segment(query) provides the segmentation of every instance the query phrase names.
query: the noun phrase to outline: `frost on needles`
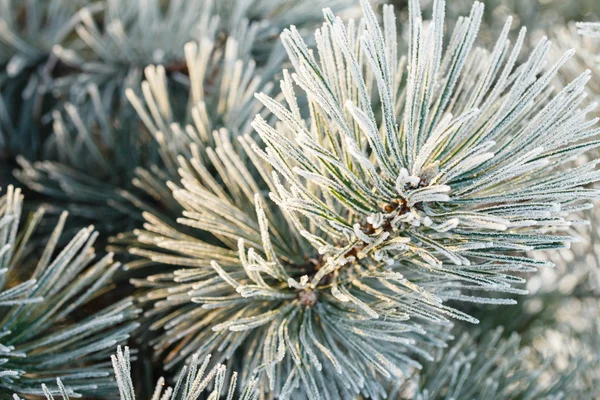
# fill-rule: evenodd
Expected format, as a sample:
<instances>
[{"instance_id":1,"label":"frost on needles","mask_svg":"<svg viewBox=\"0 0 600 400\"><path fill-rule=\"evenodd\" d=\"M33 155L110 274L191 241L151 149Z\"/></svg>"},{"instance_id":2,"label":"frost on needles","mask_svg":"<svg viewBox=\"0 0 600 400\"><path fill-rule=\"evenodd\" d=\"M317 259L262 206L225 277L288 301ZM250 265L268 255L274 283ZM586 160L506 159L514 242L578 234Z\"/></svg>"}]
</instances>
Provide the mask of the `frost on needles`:
<instances>
[{"instance_id":1,"label":"frost on needles","mask_svg":"<svg viewBox=\"0 0 600 400\"><path fill-rule=\"evenodd\" d=\"M388 399L396 400L405 399L420 400L447 399L478 399L495 400L518 399L535 399L558 400L577 397L591 400L588 390L576 390L574 371L579 367L576 363L549 381L545 375L551 362L544 362L534 369L526 364L531 361L532 348L521 347L519 334L513 333L507 338L502 338L503 330L499 328L485 333L464 333L444 351L443 356L434 363L429 365L416 381L406 381L389 394Z\"/></svg>"},{"instance_id":2,"label":"frost on needles","mask_svg":"<svg viewBox=\"0 0 600 400\"><path fill-rule=\"evenodd\" d=\"M151 119L191 121L187 105L198 110L192 117L209 132L224 125L233 130L249 131L252 118L261 105L252 97L255 91L267 91L274 72L279 71L284 52L276 39L282 28L294 22L311 28L320 17L320 0L114 0L1 0L0 5L0 62L11 74L0 78L0 173L8 175L17 162L16 178L30 189L43 195L51 205L71 211L70 225L93 223L104 236L128 231L141 222L140 211L155 205L169 209L174 204L160 200L170 198L170 191L160 182L171 178L171 154L186 155L182 145L192 133L161 125L162 134L148 134L128 99L153 97L157 90L163 90L156 103L149 101ZM332 7L348 8L348 1L331 0ZM189 66L196 74L191 74L185 61L194 56L196 63ZM199 47L198 55L190 55L191 46ZM200 129L198 141L204 140L205 132ZM167 89L173 95L169 105L166 93ZM185 92L194 91L189 102ZM7 100L23 98L21 102ZM141 85L144 75L148 81Z\"/></svg>"},{"instance_id":3,"label":"frost on needles","mask_svg":"<svg viewBox=\"0 0 600 400\"><path fill-rule=\"evenodd\" d=\"M578 211L589 209L600 193L587 185L598 180L597 161L575 164L575 157L598 146L596 120L586 117L595 105L581 107L590 73L585 72L556 94L549 85L560 67L571 57L570 51L554 64L545 63L551 43L543 37L528 55L521 54L526 29L521 30L514 44L508 38L512 20L508 20L491 51L474 46L484 6L476 2L469 16L459 19L444 50L444 1L434 2L432 21L424 27L418 1L412 0L409 9L408 54L400 54L393 8L383 6L383 28L367 1L362 1L363 19L345 23L326 8L324 25L315 33L316 49L310 49L294 26L281 35L294 72L283 71L280 98L256 95L273 116L257 116L253 124L262 141L247 135L234 137L224 129L214 133L211 146L191 145L192 158L178 158L181 185L171 184L174 196L185 212L174 225L146 212L144 229L136 232L139 244L130 251L154 263L173 265L173 270L132 281L146 293L139 299L155 307L146 313L154 349L164 355L168 367L179 363L197 351L239 364L243 382L258 371L265 380L264 390L277 398L350 399L358 394L375 399L384 398L391 384L406 379L433 358L431 350L445 345L452 319L478 321L460 310L460 302L513 304L512 294L525 294L523 274L553 264L534 258L537 252L570 247L569 227L586 222L572 219Z\"/></svg>"},{"instance_id":4,"label":"frost on needles","mask_svg":"<svg viewBox=\"0 0 600 400\"><path fill-rule=\"evenodd\" d=\"M103 357L110 355L116 345L126 341L139 324L134 321L141 311L133 306L133 299L124 299L96 311L84 310L91 300L95 300L110 285L112 277L121 266L110 253L101 258L97 258L92 247L99 234L91 227L83 228L64 246L59 244L67 216L64 212L44 245L36 237L36 231L42 223L45 211L42 207L28 216L24 225L20 226L23 207L23 196L20 189L9 186L0 202L0 398L9 398L14 393L25 396L33 394L42 395L41 383L53 382L58 375L68 386L68 394L104 395L114 393L115 385Z\"/></svg>"},{"instance_id":5,"label":"frost on needles","mask_svg":"<svg viewBox=\"0 0 600 400\"><path fill-rule=\"evenodd\" d=\"M209 370L210 355L202 359L196 353L191 359L189 365L184 366L179 373L174 387L166 386L165 381L161 376L157 381L150 400L196 400L202 398L213 400L225 399L230 400L257 400L259 395L257 379L250 380L246 386L239 387L237 380L237 373L233 372L230 378L227 378L227 369L225 365L219 364ZM118 387L119 396L120 400L136 400L136 392L131 375L131 356L128 346L123 349L119 346L115 355L110 355L116 383ZM60 379L57 379L58 393L63 400L70 400L70 395ZM42 384L42 390L48 400L56 400L46 384ZM24 400L15 394L13 400Z\"/></svg>"}]
</instances>

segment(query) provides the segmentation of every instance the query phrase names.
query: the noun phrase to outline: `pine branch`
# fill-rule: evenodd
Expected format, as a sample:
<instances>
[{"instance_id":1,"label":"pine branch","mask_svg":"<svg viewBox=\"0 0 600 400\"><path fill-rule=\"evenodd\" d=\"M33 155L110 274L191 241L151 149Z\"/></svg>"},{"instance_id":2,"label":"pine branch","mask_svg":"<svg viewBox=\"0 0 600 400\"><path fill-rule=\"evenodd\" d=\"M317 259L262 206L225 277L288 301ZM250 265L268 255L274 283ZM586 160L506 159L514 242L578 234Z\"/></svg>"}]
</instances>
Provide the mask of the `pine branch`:
<instances>
[{"instance_id":1,"label":"pine branch","mask_svg":"<svg viewBox=\"0 0 600 400\"><path fill-rule=\"evenodd\" d=\"M512 285L523 281L506 273L525 272L553 264L531 258L525 252L567 248L573 239L560 231L586 221L568 220L568 215L592 207L587 201L597 198L598 192L587 185L598 180L595 160L574 168L564 164L597 145L595 119L585 119L591 108L578 109L589 74L584 73L552 98L547 87L560 66L569 58L570 52L545 72L539 69L548 50L548 42L543 38L524 65L514 66L525 32L509 52L507 37L510 19L491 54L475 48L469 55L483 9L476 3L470 17L457 29L445 53L441 52L443 3L434 8L433 25L425 36L417 3L413 2L408 70L405 86L401 87L402 60L391 50L396 48L391 10L387 8L383 33L372 15L367 20L364 34L357 38L352 23L347 27L326 11L327 22L317 36L320 60L315 60L293 28L282 36L297 73L291 76L309 98L311 113L308 122L300 117L293 96L287 96L288 109L266 96L258 96L282 123L274 130L259 116L253 124L268 147L261 154L285 181L271 197L279 206L302 222L298 229L327 237L326 242L340 244L319 249L325 257L346 259L347 254L369 263L384 261L390 264L411 262L446 279L449 288L515 293L520 291ZM376 120L368 89L377 86L383 118ZM485 303L484 298L447 293L442 298ZM343 263L329 266L328 272L343 270ZM290 93L291 79L282 84L282 90ZM335 50L345 57L334 61ZM403 110L400 122L396 121L397 110ZM404 242L404 249L398 249L398 242ZM365 68L370 74L360 75Z\"/></svg>"},{"instance_id":2,"label":"pine branch","mask_svg":"<svg viewBox=\"0 0 600 400\"><path fill-rule=\"evenodd\" d=\"M425 29L417 1L412 1L410 11L409 55L399 56L393 10L385 6L382 29L369 5L363 1L364 20L346 24L325 9L325 24L316 34L317 52L312 52L294 27L281 35L295 72L284 72L281 88L283 103L264 94L256 96L275 117L257 116L254 124L263 144L246 134L235 141L222 129L209 147L195 146L190 158L177 159L182 188L172 185L173 195L184 210L176 225L146 212L144 230L136 231L139 244L130 251L142 258L138 266L163 265L161 273L133 281L144 293L140 300L155 307L145 314L154 348L165 357L167 369L182 362L194 352L215 354L218 360L233 359L242 366L242 382L259 371L269 384L265 391L278 398L352 398L360 393L366 398L384 398L388 384L405 380L424 362L433 362L432 349L444 346L452 318L477 323L476 319L445 302L514 305L513 294L524 294L522 274L553 265L530 254L568 247L573 240L565 229L586 222L568 219L573 214L588 208L599 193L588 185L598 180L595 161L573 167L571 160L596 146L594 122L580 106L588 74L583 74L555 96L548 85L571 54L543 70L550 43L543 38L523 63L517 63L525 35L524 29L513 47L509 42L510 18L491 53L474 46L483 6L476 2L470 16L459 21L447 49L443 49L444 2L435 2L432 22ZM299 97L307 98L308 111L300 105ZM491 297L488 292L499 292L503 297Z\"/></svg>"},{"instance_id":3,"label":"pine branch","mask_svg":"<svg viewBox=\"0 0 600 400\"><path fill-rule=\"evenodd\" d=\"M341 302L325 290L317 292L302 276L316 273L325 263L280 211L260 195L273 181L259 182L252 177L258 174L269 179L268 164L247 165L251 159L260 160L252 151L253 141L249 136L240 138L241 153L236 152L227 132L222 131L217 140L219 146L207 150L212 162L209 166L196 157L181 165L183 189L175 190L174 195L185 210L177 224L209 232L222 243L218 245L204 235L188 236L147 213L145 231L138 232L140 246L130 251L155 263L175 266L176 270L132 282L149 292L139 299L155 305L146 315L150 330L166 329L150 343L162 354L178 343L166 357L166 367L170 368L194 352L215 354L221 361L239 354L243 383L256 369L268 377L272 391L282 398L292 395L295 386L301 383L307 392L315 393L319 390L334 391L347 398L362 389L376 398L383 390L376 379L377 373L365 365L377 366L379 372L389 368L400 375L421 364L406 357L404 353L417 353L429 358L425 349L432 346L442 346L447 337L444 330L449 321L433 307L434 296L426 296L425 300L406 290L398 290L398 297L392 305L389 300L370 304L386 318L379 321L363 317L355 306ZM403 277L383 274L382 278L394 279L410 288L411 283ZM205 172L213 167L219 172L215 179ZM321 385L334 379L336 383L326 389ZM216 181L227 182L223 188Z\"/></svg>"},{"instance_id":4,"label":"pine branch","mask_svg":"<svg viewBox=\"0 0 600 400\"><path fill-rule=\"evenodd\" d=\"M403 391L420 376L413 398L551 398L593 388L596 359L577 355L588 375L567 375L555 385L543 386L537 376L547 370L524 366L518 337L467 335L436 364L436 355L451 338L453 320L478 323L470 312L482 304L513 305L529 273L553 265L553 251L567 251L590 218L591 202L599 197L596 152L598 128L585 97L591 72L578 72L556 92L551 86L574 53L570 50L551 61L550 43L545 37L525 53L525 29L511 42L512 19L508 19L491 51L476 46L484 5L476 2L469 16L458 19L449 40L445 40L445 1L433 1L431 21L424 22L418 0L409 1L407 53L403 54L393 9L384 5L381 22L366 0L362 0L363 19L345 22L328 8L312 49L302 33L313 22L319 1L258 0L216 1L105 0L89 4L30 1L15 13L12 0L0 1L0 60L7 74L0 76L0 94L27 93L17 108L0 101L1 145L10 162L30 141L32 153L20 158L16 177L55 207L68 208L72 226L95 221L105 233L125 232L113 239L113 248L125 244L137 259L126 266L136 270L137 301L147 308L142 319L130 298L94 311L119 266L110 254L96 260L92 247L99 235L90 227L79 230L63 249L60 239L68 221L62 213L43 248L33 239L45 211L38 210L18 234L23 206L20 191L13 188L0 201L0 353L0 393L44 396L110 395L115 388L108 363L100 361L142 323L142 336L169 368L191 362L172 391L159 384L152 399L218 398L225 393L225 362L239 370L243 400L260 397L326 399L387 398L393 385ZM32 98L52 98L53 135L47 141L34 130L19 138L28 114L43 109ZM122 399L134 399L129 353L119 350L112 363ZM280 35L293 71L283 70L279 93L269 84L284 63L274 40L282 27L300 21ZM581 33L598 37L597 24L578 24ZM198 354L214 354L218 365L205 376L209 361ZM594 339L577 336L584 349L594 348ZM58 390L47 389L58 374ZM30 280L21 277L31 267Z\"/></svg>"},{"instance_id":5,"label":"pine branch","mask_svg":"<svg viewBox=\"0 0 600 400\"><path fill-rule=\"evenodd\" d=\"M211 130L226 127L234 132L249 132L251 119L260 107L252 96L258 90L268 92L273 73L279 70L283 57L281 47L274 44L280 26L293 22L310 26L318 13L317 1L297 2L288 0L216 1L130 1L107 0L84 5L73 14L73 35L76 39L54 44L53 52L64 68L53 75L50 85L57 102L51 113L53 133L44 143L42 161L20 157L15 175L23 184L51 200L53 205L68 209L84 223L93 223L104 233L114 234L130 230L140 221L139 209L150 211L163 207L163 212L180 212L178 206L167 200L165 181L175 175L176 156L189 156L189 142L210 143ZM198 122L198 132L184 132L172 121L190 121ZM134 108L144 116L142 125L135 115ZM342 0L337 8L348 7Z\"/></svg>"},{"instance_id":6,"label":"pine branch","mask_svg":"<svg viewBox=\"0 0 600 400\"><path fill-rule=\"evenodd\" d=\"M109 287L111 278L121 264L113 261L112 253L97 260L92 247L98 235L91 226L80 230L60 252L57 245L66 222L67 213L63 213L44 247L38 249L31 239L43 218L44 210L40 209L29 217L24 226L20 229L23 200L20 190L9 186L7 194L0 199L0 312L0 346L3 359L0 368L0 392L8 396L12 393L42 395L39 383L52 382L58 375L68 386L70 394L85 393L110 393L115 383L109 376L106 363L99 361L119 343L124 342L139 324L134 321L139 313L128 298L99 310L90 303ZM30 278L23 280L25 274Z\"/></svg>"}]
</instances>

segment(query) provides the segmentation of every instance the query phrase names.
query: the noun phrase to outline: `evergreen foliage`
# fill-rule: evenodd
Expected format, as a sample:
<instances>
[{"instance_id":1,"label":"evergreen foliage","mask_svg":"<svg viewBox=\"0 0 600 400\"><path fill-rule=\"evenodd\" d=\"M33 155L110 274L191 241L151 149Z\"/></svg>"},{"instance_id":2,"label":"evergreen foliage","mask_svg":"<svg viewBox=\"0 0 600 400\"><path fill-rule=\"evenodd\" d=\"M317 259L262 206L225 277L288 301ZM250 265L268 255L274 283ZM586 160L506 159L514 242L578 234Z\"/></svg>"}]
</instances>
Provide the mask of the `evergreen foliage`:
<instances>
[{"instance_id":1,"label":"evergreen foliage","mask_svg":"<svg viewBox=\"0 0 600 400\"><path fill-rule=\"evenodd\" d=\"M508 40L510 18L491 53L474 46L483 6L476 3L469 17L460 20L446 50L442 52L444 3L435 2L433 20L426 34L417 2L411 2L409 52L406 57L399 56L393 10L384 6L383 30L368 4L363 1L364 19L346 24L325 9L326 22L315 36L318 59L293 27L281 35L295 72L284 71L281 90L286 106L262 93L257 96L279 122L270 123L259 115L253 125L264 144L257 143L250 135L238 136L237 144L225 130L214 136L215 147L192 146L192 158L179 158L182 190L172 185L174 196L185 211L176 223L213 234L218 243L202 234L183 232L147 212L145 230L136 232L142 245L130 250L156 263L176 265L183 268L133 282L141 288L150 288L142 300L156 305L146 316L154 321L149 328L166 331L151 342L158 352L167 352L167 366L176 364L197 350L239 360L245 371L261 370L274 397L349 398L359 393L372 399L385 397L387 381L405 380L422 365L415 358L432 361L431 349L444 344L451 318L478 322L447 301L514 305L513 293L525 293L522 274L554 264L531 257L530 253L570 247L572 239L564 229L585 222L568 218L578 211L589 209L598 192L585 186L597 180L596 161L571 167L571 159L597 146L595 120L586 117L593 107L578 109L590 73L584 73L554 96L549 85L572 51L544 71L550 44L543 38L523 63L517 64L525 33L524 29L513 47ZM294 85L298 86L309 104L304 117ZM485 296L494 291L508 294L507 298Z\"/></svg>"},{"instance_id":2,"label":"evergreen foliage","mask_svg":"<svg viewBox=\"0 0 600 400\"><path fill-rule=\"evenodd\" d=\"M28 217L24 226L20 227L23 198L20 190L10 186L0 201L0 303L1 322L0 327L0 392L5 398L15 392L22 394L41 394L40 383L53 381L59 375L73 393L103 394L115 388L102 359L112 352L116 344L124 342L139 325L135 321L139 313L131 299L123 299L102 309L86 308L109 287L111 278L121 265L110 254L97 258L92 247L98 235L91 226L80 230L62 250L56 249L68 214L63 212L45 246L31 240L43 218L45 209L39 209Z\"/></svg>"},{"instance_id":3,"label":"evergreen foliage","mask_svg":"<svg viewBox=\"0 0 600 400\"><path fill-rule=\"evenodd\" d=\"M202 395L208 392L209 385L213 387L208 395L208 399L220 399L222 394L228 400L238 399L243 400L258 400L257 380L254 380L240 390L240 395L236 397L237 373L233 373L228 385L226 381L226 375L227 371L225 365L218 365L213 368L205 375L210 359L209 355L202 361L197 354L193 356L189 366L183 367L179 374L174 388L165 386L164 378L158 379L151 400L196 400ZM135 400L135 391L131 376L131 360L129 348L122 349L118 346L116 355L112 355L111 359L115 377L119 390L120 400ZM57 382L58 390L63 400L69 400L69 394L59 378ZM47 400L56 400L46 385L42 383L42 388ZM18 396L14 395L14 400L22 400Z\"/></svg>"},{"instance_id":4,"label":"evergreen foliage","mask_svg":"<svg viewBox=\"0 0 600 400\"><path fill-rule=\"evenodd\" d=\"M187 103L198 111L195 115L207 130L198 132L205 137L215 128L226 125L231 129L242 129L258 110L258 106L249 104L255 91L264 90L272 72L278 70L282 57L275 37L282 27L295 21L310 25L320 11L313 0L303 2L262 0L244 1L181 0L165 2L137 0L133 1L108 0L81 5L53 42L51 54L60 67L46 73L47 87L59 101L51 105L46 118L52 120L52 131L48 138L35 138L41 143L41 155L19 152L17 178L30 189L40 193L58 207L67 208L80 224L93 223L104 233L116 234L131 229L140 219L138 209L142 204L158 197L154 191L148 199L136 187L145 183L148 170L156 170L161 178L170 165L161 146L178 146L171 140L182 141L188 133L179 131L175 137L166 132L159 138L154 138L141 126L133 108L127 99L140 95L151 98L157 90L171 90L179 102L167 110L166 98L148 99L153 117L168 121L174 118L188 120ZM44 8L33 5L24 13L35 15L46 12ZM195 58L193 77L187 69L186 61ZM193 91L188 103L184 99L188 90ZM139 87L145 73L148 81ZM143 106L139 101L134 103L138 108ZM159 125L163 131L171 128Z\"/></svg>"},{"instance_id":5,"label":"evergreen foliage","mask_svg":"<svg viewBox=\"0 0 600 400\"><path fill-rule=\"evenodd\" d=\"M600 22L563 23L570 14L592 9L588 3L562 6L524 2L473 4L468 16L456 17L462 2L408 0L397 9L368 0L333 0L323 11L319 0L0 0L0 185L7 190L0 203L0 397L16 399L120 398L124 400L263 399L594 399L600 392L600 280L593 201L598 200L598 87ZM517 27L524 22L536 29L554 27L550 39ZM27 199L12 185L13 177L25 186ZM127 343L141 350L132 358ZM501 15L511 15L498 27Z\"/></svg>"},{"instance_id":6,"label":"evergreen foliage","mask_svg":"<svg viewBox=\"0 0 600 400\"><path fill-rule=\"evenodd\" d=\"M463 334L451 347L447 349L434 368L426 368L426 373L419 377L416 390L401 387L399 391L403 389L411 395L399 394L398 398L412 398L416 400L441 399L541 399L556 400L569 398L575 395L572 384L574 379L574 365L557 376L556 381L544 382L547 378L547 370L550 362L541 363L540 367L532 370L527 364L531 356L531 348L521 347L519 335L514 333L508 338L502 338L502 329L496 329L484 335L475 335ZM592 398L589 393L583 391L577 394L579 398ZM392 393L391 398L396 398Z\"/></svg>"}]
</instances>

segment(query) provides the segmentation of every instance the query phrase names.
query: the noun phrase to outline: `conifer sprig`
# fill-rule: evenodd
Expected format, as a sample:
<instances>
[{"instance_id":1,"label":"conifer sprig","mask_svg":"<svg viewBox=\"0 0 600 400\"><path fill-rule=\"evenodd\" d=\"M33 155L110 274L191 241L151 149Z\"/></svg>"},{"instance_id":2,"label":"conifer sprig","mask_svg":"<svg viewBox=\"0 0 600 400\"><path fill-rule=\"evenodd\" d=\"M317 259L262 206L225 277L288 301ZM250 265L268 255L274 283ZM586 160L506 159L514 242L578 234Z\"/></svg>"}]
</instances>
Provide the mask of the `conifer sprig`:
<instances>
[{"instance_id":1,"label":"conifer sprig","mask_svg":"<svg viewBox=\"0 0 600 400\"><path fill-rule=\"evenodd\" d=\"M15 392L22 395L35 394L41 395L40 383L51 382L58 376L68 385L70 394L85 393L110 394L115 387L103 358L118 344L124 342L139 325L135 320L140 312L133 305L132 299L119 300L105 308L89 309L91 300L95 300L109 287L111 278L120 266L111 253L97 259L92 246L98 235L92 227L82 228L60 252L58 244L68 213L62 215L44 247L31 240L43 218L44 210L40 208L28 218L24 226L20 227L22 219L23 197L20 190L9 186L7 192L0 200L0 322L0 350L2 357L0 368L0 392L7 396Z\"/></svg>"},{"instance_id":2,"label":"conifer sprig","mask_svg":"<svg viewBox=\"0 0 600 400\"><path fill-rule=\"evenodd\" d=\"M269 391L277 398L351 398L359 394L371 398L384 398L389 382L406 380L424 361L434 361L429 350L445 345L451 318L477 322L474 318L446 304L449 300L475 303L514 304L513 298L488 297L487 292L524 293L522 273L553 264L530 256L531 252L568 247L573 239L561 230L584 221L568 219L576 211L589 208L599 192L586 186L599 179L594 162L570 169L570 160L597 145L595 120L586 117L591 108L579 109L589 75L585 73L555 96L548 85L570 54L544 70L550 42L543 38L525 62L517 63L526 32L522 30L514 46L509 41L510 18L491 53L474 46L483 6L476 2L470 16L459 20L447 49L443 49L444 1L434 2L433 21L425 29L417 1L410 2L409 55L399 56L393 8L384 6L383 30L367 1L363 3L364 19L346 24L325 9L325 25L315 34L317 52L312 51L295 28L283 32L282 39L296 72L284 71L280 89L286 106L262 93L256 96L276 118L257 116L253 124L263 143L246 134L234 140L226 130L213 134L211 146L191 144L192 159L178 158L181 187L171 185L174 197L185 211L174 225L146 212L144 229L136 232L139 244L130 251L156 264L172 265L163 273L132 281L145 292L141 300L155 305L146 315L150 329L158 332L151 345L166 356L167 368L198 351L241 363L243 381L256 370L265 376ZM308 110L301 107L300 97L307 98Z\"/></svg>"},{"instance_id":3,"label":"conifer sprig","mask_svg":"<svg viewBox=\"0 0 600 400\"><path fill-rule=\"evenodd\" d=\"M589 73L584 73L553 97L548 84L573 52L569 52L546 70L541 70L550 45L544 37L522 65L515 64L524 38L524 29L512 48L507 40L510 18L491 54L473 46L483 6L476 2L469 17L460 21L446 50L442 51L443 2L435 2L432 24L425 34L417 1L412 1L408 59L398 57L392 9L384 8L384 26L382 31L369 6L363 1L366 18L358 30L352 22L347 26L326 10L327 23L316 36L319 59L315 59L294 28L281 34L296 72L281 81L287 108L262 94L258 96L281 122L274 128L258 116L254 125L267 147L259 151L283 179L271 197L287 214L293 214L298 228L329 261L320 273L311 278L314 286L326 275L343 270L346 263L357 260L366 266L408 264L446 280L446 285L464 292L471 290L519 292L513 285L523 281L511 273L524 272L552 264L529 257L526 252L568 247L573 239L556 231L586 221L568 220L571 214L591 207L589 200L597 198L599 192L586 186L599 179L595 161L570 169L564 165L578 155L597 146L595 120L585 117L594 106L579 109ZM305 120L298 111L292 79L308 97L310 116ZM448 294L447 298L468 301L486 301L481 297ZM381 118L377 118L375 105L381 109ZM378 96L379 102L371 101L371 96Z\"/></svg>"},{"instance_id":4,"label":"conifer sprig","mask_svg":"<svg viewBox=\"0 0 600 400\"><path fill-rule=\"evenodd\" d=\"M36 210L21 229L23 204L20 191L10 187L0 204L0 396L111 396L134 400L129 350L119 348L112 358L113 380L107 355L136 329L168 371L187 363L171 389L159 380L152 400L179 400L231 398L323 399L394 398L393 387L407 398L554 398L588 392L596 383L597 367L572 376L573 369L528 368L517 335L503 340L499 331L481 335L467 334L450 348L454 320L478 323L472 312L482 304L515 304L514 294L525 294L526 274L553 265L553 250L567 251L576 239L572 229L583 226L600 191L593 186L600 178L594 154L599 142L595 105L585 99L591 73L571 64L576 74L563 84L556 79L573 56L571 49L554 59L547 37L528 49L523 28L511 42L512 18L507 20L491 49L476 47L484 16L482 3L475 3L469 16L458 19L446 40L445 1L433 0L431 21L424 21L418 0L409 0L406 35L399 35L392 6L383 6L381 19L366 0L361 0L363 19L345 21L328 8L312 42L304 34L318 11L319 0L152 0L79 2L30 0L15 7L15 0L0 0L0 147L3 164L12 164L17 153L27 151L15 176L46 201L69 210L53 220ZM92 246L99 237L92 226L76 230L72 241L59 240L70 227L94 221L103 233L125 232L110 240L130 246L137 302L147 311L142 316L129 297L103 308L103 298L119 265L110 253L97 259ZM558 356L597 365L596 358L581 354L596 346L597 336L566 332L572 340ZM597 293L592 284L568 293L565 282L547 285L549 292L527 304L553 296L558 287L560 305L587 304L594 310L598 302L570 301L570 295ZM47 110L54 121L49 139L26 122L35 109L37 117ZM578 23L578 30L593 39L600 36L598 23ZM282 72L279 91L271 83L281 67L286 52L291 66ZM38 226L57 225L41 246ZM566 371L554 384L542 385L541 373L555 377ZM3 100L15 93L24 94L15 107ZM274 41L283 26L302 22L283 31L281 48ZM237 370L229 386L225 364ZM486 316L486 326L498 324Z\"/></svg>"},{"instance_id":5,"label":"conifer sprig","mask_svg":"<svg viewBox=\"0 0 600 400\"><path fill-rule=\"evenodd\" d=\"M61 70L47 72L47 85L54 98L47 119L52 119L52 134L43 143L41 156L16 157L20 167L14 175L29 188L52 200L52 204L69 210L77 222L94 224L103 233L115 234L132 229L141 220L138 209L166 206L166 212L180 211L168 198L165 182L177 175L173 170L178 155L189 156L188 142L210 140L211 130L225 127L233 131L249 132L251 119L260 109L253 95L256 91L268 91L273 73L280 70L284 52L275 39L281 28L291 22L311 26L318 15L317 0L297 2L288 0L216 1L211 0L141 1L105 0L73 6L72 20L64 29L71 28L69 39L53 44L52 55L60 64ZM198 131L180 131L174 121L192 122L192 117ZM147 110L141 124L134 111ZM336 0L332 6L345 9L348 5ZM150 136L143 125L152 130Z\"/></svg>"},{"instance_id":6,"label":"conifer sprig","mask_svg":"<svg viewBox=\"0 0 600 400\"><path fill-rule=\"evenodd\" d=\"M267 166L250 149L255 144L249 136L240 137L240 153L236 152L227 132L223 131L214 138L220 145L207 150L212 163L208 164L196 157L181 165L182 189L174 190L174 196L185 210L177 223L210 233L223 244L216 245L199 231L196 237L184 234L147 213L145 229L138 232L138 239L143 246L131 249L132 253L157 263L175 265L175 271L132 282L149 292L139 299L154 304L154 309L145 313L151 330L166 330L150 343L160 353L170 350L166 359L167 368L179 362L194 352L215 354L219 360L239 357L243 383L258 370L267 377L270 391L280 398L295 398L297 385L311 398L319 398L324 391L330 396L352 397L362 391L375 399L384 396L384 389L379 382L380 376L407 376L412 368L419 368L420 364L406 356L415 353L429 359L428 348L442 346L447 339L448 310L427 292L411 293L412 284L407 278L392 274L374 275L372 279L388 279L406 287L398 291L401 301L371 305L385 317L377 321L363 314L352 303L344 304L326 290L320 291L309 286L303 275L317 272L323 261L280 211L261 195L261 188L274 187ZM341 294L360 302L352 293L344 288ZM215 178L207 172L214 167L219 172ZM252 175L265 177L266 181L256 181ZM217 183L222 180L228 182L225 188ZM254 159L258 164L248 164Z\"/></svg>"}]
</instances>

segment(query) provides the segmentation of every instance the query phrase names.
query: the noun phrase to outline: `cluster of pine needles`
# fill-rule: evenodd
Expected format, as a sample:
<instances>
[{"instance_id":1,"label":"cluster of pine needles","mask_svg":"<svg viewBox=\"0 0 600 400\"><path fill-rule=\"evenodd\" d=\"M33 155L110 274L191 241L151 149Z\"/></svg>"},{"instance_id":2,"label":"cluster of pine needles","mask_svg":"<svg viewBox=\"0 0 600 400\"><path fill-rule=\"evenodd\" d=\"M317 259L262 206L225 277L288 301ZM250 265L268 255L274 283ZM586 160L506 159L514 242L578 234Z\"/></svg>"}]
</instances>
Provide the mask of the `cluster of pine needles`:
<instances>
[{"instance_id":1,"label":"cluster of pine needles","mask_svg":"<svg viewBox=\"0 0 600 400\"><path fill-rule=\"evenodd\" d=\"M393 5L361 0L304 0L0 0L0 385L1 399L235 400L300 399L320 400L401 399L597 399L600 393L600 216L593 206L600 197L600 111L600 21L593 2L545 2L410 0Z\"/></svg>"}]
</instances>

